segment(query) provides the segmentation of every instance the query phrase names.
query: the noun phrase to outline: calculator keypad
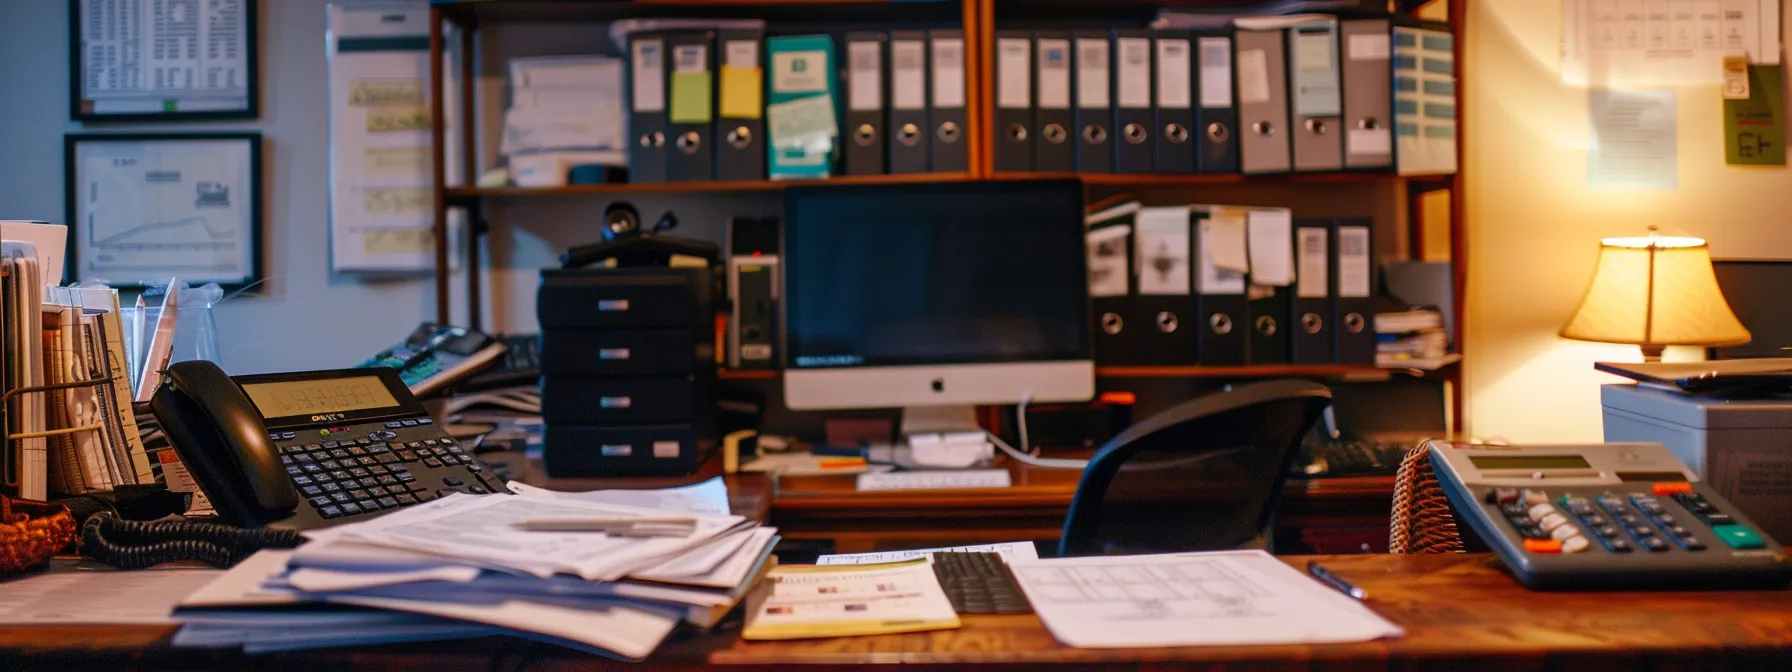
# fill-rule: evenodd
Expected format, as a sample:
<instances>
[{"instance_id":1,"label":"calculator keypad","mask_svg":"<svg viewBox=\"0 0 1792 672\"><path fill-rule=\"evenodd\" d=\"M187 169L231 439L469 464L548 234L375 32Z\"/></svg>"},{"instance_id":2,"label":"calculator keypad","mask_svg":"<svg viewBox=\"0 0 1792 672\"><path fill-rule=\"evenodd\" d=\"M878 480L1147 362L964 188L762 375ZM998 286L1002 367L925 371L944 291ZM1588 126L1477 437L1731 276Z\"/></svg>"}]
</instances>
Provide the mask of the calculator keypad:
<instances>
[{"instance_id":1,"label":"calculator keypad","mask_svg":"<svg viewBox=\"0 0 1792 672\"><path fill-rule=\"evenodd\" d=\"M1686 484L1655 484L1649 492L1629 494L1602 493L1591 497L1568 495L1553 499L1543 490L1496 488L1486 490L1483 501L1495 505L1522 540L1525 550L1534 553L1576 553L1598 546L1612 553L1666 553L1672 551L1699 552L1708 550L1708 542L1666 505L1662 498L1669 498L1710 529L1712 535L1734 549L1762 549L1766 542L1753 530L1736 523L1732 516L1716 507Z\"/></svg>"}]
</instances>

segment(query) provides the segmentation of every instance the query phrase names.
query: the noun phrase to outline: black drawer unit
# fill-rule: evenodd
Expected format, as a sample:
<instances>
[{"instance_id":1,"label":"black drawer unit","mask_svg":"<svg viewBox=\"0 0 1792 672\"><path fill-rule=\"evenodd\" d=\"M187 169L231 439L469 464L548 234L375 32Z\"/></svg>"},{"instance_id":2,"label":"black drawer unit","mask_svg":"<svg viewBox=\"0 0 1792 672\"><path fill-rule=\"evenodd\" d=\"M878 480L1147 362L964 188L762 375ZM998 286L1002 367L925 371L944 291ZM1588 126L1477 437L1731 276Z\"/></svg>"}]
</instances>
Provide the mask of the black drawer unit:
<instances>
[{"instance_id":1,"label":"black drawer unit","mask_svg":"<svg viewBox=\"0 0 1792 672\"><path fill-rule=\"evenodd\" d=\"M593 426L548 424L544 431L544 465L549 474L672 475L689 473L681 464L699 464L713 452L719 443L710 429L694 424L627 426Z\"/></svg>"},{"instance_id":2,"label":"black drawer unit","mask_svg":"<svg viewBox=\"0 0 1792 672\"><path fill-rule=\"evenodd\" d=\"M690 329L597 330L568 328L543 331L541 367L569 376L639 376L690 375L714 366L713 335L708 342Z\"/></svg>"},{"instance_id":3,"label":"black drawer unit","mask_svg":"<svg viewBox=\"0 0 1792 672\"><path fill-rule=\"evenodd\" d=\"M544 422L552 424L603 425L632 425L675 422L697 421L701 404L711 399L705 382L685 377L633 378L571 378L547 377L542 382L542 414Z\"/></svg>"}]
</instances>

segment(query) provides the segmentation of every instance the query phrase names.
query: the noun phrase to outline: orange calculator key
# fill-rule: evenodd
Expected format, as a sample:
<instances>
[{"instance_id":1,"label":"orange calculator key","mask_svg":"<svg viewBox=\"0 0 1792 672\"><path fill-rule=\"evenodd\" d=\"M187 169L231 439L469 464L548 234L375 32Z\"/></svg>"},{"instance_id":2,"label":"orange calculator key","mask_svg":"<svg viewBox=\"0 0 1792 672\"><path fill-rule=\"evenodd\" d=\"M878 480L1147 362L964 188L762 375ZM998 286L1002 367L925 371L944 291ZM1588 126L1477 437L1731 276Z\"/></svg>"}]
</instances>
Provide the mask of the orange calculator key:
<instances>
[{"instance_id":1,"label":"orange calculator key","mask_svg":"<svg viewBox=\"0 0 1792 672\"><path fill-rule=\"evenodd\" d=\"M1690 482L1659 482L1652 484L1652 492L1656 495L1669 495L1694 492Z\"/></svg>"},{"instance_id":2,"label":"orange calculator key","mask_svg":"<svg viewBox=\"0 0 1792 672\"><path fill-rule=\"evenodd\" d=\"M1525 539L1523 543L1524 550L1531 553L1552 554L1558 554L1562 552L1562 542L1554 539Z\"/></svg>"}]
</instances>

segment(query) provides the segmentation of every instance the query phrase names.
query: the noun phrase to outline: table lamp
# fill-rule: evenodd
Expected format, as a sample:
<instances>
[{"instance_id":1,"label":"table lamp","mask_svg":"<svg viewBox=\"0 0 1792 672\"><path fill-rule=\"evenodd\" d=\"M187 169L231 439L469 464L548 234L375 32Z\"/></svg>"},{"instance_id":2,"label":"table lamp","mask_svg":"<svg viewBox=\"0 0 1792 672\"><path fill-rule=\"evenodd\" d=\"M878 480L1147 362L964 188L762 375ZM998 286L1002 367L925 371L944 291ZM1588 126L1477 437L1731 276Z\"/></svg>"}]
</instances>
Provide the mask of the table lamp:
<instances>
[{"instance_id":1,"label":"table lamp","mask_svg":"<svg viewBox=\"0 0 1792 672\"><path fill-rule=\"evenodd\" d=\"M1652 226L1650 236L1603 239L1595 274L1576 312L1559 333L1561 337L1578 340L1639 345L1646 362L1658 362L1666 345L1723 346L1747 343L1752 336L1730 309L1716 280L1706 240L1691 237L1655 236Z\"/></svg>"}]
</instances>

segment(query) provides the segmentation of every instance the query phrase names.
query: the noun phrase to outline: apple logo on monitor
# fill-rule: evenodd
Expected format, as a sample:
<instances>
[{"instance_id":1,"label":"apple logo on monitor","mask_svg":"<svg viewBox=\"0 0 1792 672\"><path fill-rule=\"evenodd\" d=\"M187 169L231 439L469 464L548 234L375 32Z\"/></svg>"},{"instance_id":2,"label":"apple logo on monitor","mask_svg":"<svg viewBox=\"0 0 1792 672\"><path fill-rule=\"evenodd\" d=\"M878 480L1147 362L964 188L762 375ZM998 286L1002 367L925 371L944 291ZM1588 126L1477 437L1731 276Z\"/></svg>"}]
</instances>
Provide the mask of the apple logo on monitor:
<instances>
[{"instance_id":1,"label":"apple logo on monitor","mask_svg":"<svg viewBox=\"0 0 1792 672\"><path fill-rule=\"evenodd\" d=\"M944 391L944 382L943 378L934 378L931 383L931 387L934 392L939 393Z\"/></svg>"}]
</instances>

